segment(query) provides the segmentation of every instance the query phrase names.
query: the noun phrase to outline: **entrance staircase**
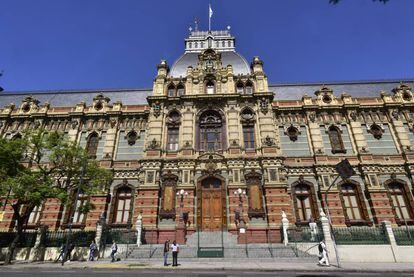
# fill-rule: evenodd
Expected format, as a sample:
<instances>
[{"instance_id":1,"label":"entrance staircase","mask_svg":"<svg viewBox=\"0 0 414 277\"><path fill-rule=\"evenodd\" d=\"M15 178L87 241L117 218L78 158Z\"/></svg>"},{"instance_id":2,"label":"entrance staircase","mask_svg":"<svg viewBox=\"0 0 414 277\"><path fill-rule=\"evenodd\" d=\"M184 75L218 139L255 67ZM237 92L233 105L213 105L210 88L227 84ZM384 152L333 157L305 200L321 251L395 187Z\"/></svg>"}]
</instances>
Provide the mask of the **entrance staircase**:
<instances>
[{"instance_id":1,"label":"entrance staircase","mask_svg":"<svg viewBox=\"0 0 414 277\"><path fill-rule=\"evenodd\" d=\"M240 244L237 243L237 236L227 232L223 232L197 232L191 235L187 236L187 243L184 245L180 245L180 258L199 258L198 253L199 247L222 249L224 250L224 258L232 259L261 258L280 258L293 259L297 258L304 259L316 259L316 257L308 253L299 250L293 245L284 246L284 244L276 243L262 243ZM161 259L163 256L163 244L146 244L139 247L135 245L130 245L126 254L127 254L128 259Z\"/></svg>"}]
</instances>

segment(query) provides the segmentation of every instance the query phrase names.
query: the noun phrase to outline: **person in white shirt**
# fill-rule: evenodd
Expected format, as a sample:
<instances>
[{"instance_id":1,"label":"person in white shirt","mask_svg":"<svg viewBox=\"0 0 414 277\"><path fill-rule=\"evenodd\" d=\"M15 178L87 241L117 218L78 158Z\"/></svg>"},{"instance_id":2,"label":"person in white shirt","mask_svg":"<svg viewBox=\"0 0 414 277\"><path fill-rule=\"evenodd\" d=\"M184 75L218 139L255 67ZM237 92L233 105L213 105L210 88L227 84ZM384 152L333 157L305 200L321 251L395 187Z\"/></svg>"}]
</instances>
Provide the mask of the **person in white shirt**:
<instances>
[{"instance_id":1,"label":"person in white shirt","mask_svg":"<svg viewBox=\"0 0 414 277\"><path fill-rule=\"evenodd\" d=\"M173 259L173 263L172 266L178 266L177 259L178 259L179 245L175 242L177 241L173 241L173 244L171 246Z\"/></svg>"},{"instance_id":2,"label":"person in white shirt","mask_svg":"<svg viewBox=\"0 0 414 277\"><path fill-rule=\"evenodd\" d=\"M320 257L319 261L319 265L326 266L330 266L327 254L327 248L325 243L323 239L319 244L318 248L319 252L319 257Z\"/></svg>"},{"instance_id":3,"label":"person in white shirt","mask_svg":"<svg viewBox=\"0 0 414 277\"><path fill-rule=\"evenodd\" d=\"M118 247L114 239L112 246L111 247L111 262L115 262L116 260L115 256L117 252Z\"/></svg>"}]
</instances>

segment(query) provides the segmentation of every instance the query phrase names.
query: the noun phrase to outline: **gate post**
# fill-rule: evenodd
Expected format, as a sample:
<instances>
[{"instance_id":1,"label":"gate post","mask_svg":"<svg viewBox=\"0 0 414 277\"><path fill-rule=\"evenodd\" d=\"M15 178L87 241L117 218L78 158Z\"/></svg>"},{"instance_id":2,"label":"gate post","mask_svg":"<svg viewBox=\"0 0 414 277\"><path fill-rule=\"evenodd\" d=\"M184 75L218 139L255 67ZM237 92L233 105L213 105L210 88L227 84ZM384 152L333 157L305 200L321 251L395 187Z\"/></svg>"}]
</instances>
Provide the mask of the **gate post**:
<instances>
[{"instance_id":1,"label":"gate post","mask_svg":"<svg viewBox=\"0 0 414 277\"><path fill-rule=\"evenodd\" d=\"M289 241L288 240L288 233L289 221L288 221L286 213L283 210L282 213L282 221L283 237L283 241L285 246L287 245Z\"/></svg>"},{"instance_id":2,"label":"gate post","mask_svg":"<svg viewBox=\"0 0 414 277\"><path fill-rule=\"evenodd\" d=\"M141 245L142 228L142 216L143 215L139 214L136 222L137 238L137 239L136 243L139 248Z\"/></svg>"},{"instance_id":3,"label":"gate post","mask_svg":"<svg viewBox=\"0 0 414 277\"><path fill-rule=\"evenodd\" d=\"M103 238L103 231L105 227L106 221L105 223L105 218L102 214L96 224L96 229L95 242L98 248L98 252L100 252L103 244L105 243L105 238Z\"/></svg>"},{"instance_id":4,"label":"gate post","mask_svg":"<svg viewBox=\"0 0 414 277\"><path fill-rule=\"evenodd\" d=\"M337 255L335 242L332 239L331 228L329 220L323 210L321 208L320 215L320 220L322 225L322 229L324 237L326 247L328 251L328 257L330 261L335 260L337 260L339 268L340 266L339 262L339 258Z\"/></svg>"}]
</instances>

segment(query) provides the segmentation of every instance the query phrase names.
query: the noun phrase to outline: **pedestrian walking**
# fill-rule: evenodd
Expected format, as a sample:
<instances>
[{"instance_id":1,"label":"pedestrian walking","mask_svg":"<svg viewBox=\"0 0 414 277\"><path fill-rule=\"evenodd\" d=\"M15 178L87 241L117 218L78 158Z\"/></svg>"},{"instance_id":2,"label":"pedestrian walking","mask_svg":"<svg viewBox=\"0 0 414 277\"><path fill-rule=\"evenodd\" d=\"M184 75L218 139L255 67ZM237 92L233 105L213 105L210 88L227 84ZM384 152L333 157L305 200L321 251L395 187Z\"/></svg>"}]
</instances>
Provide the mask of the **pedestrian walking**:
<instances>
[{"instance_id":1,"label":"pedestrian walking","mask_svg":"<svg viewBox=\"0 0 414 277\"><path fill-rule=\"evenodd\" d=\"M178 261L179 245L175 242L177 241L173 241L173 244L171 246L172 250L173 262L172 266L178 266Z\"/></svg>"},{"instance_id":2,"label":"pedestrian walking","mask_svg":"<svg viewBox=\"0 0 414 277\"><path fill-rule=\"evenodd\" d=\"M115 256L117 252L118 248L117 244L116 243L114 239L113 242L113 243L111 247L111 262L115 262L116 261Z\"/></svg>"},{"instance_id":3,"label":"pedestrian walking","mask_svg":"<svg viewBox=\"0 0 414 277\"><path fill-rule=\"evenodd\" d=\"M95 253L97 249L97 246L94 240L93 240L90 245L89 248L90 252L89 253L89 261L94 261Z\"/></svg>"},{"instance_id":4,"label":"pedestrian walking","mask_svg":"<svg viewBox=\"0 0 414 277\"><path fill-rule=\"evenodd\" d=\"M319 260L318 265L325 266L330 266L328 258L326 245L324 240L322 240L319 244L318 248L319 252Z\"/></svg>"},{"instance_id":5,"label":"pedestrian walking","mask_svg":"<svg viewBox=\"0 0 414 277\"><path fill-rule=\"evenodd\" d=\"M170 241L171 240L167 239L164 244L164 266L168 266L168 256L170 248Z\"/></svg>"},{"instance_id":6,"label":"pedestrian walking","mask_svg":"<svg viewBox=\"0 0 414 277\"><path fill-rule=\"evenodd\" d=\"M66 257L66 261L70 262L72 258L72 251L74 250L75 246L73 243L70 243L68 247Z\"/></svg>"},{"instance_id":7,"label":"pedestrian walking","mask_svg":"<svg viewBox=\"0 0 414 277\"><path fill-rule=\"evenodd\" d=\"M61 259L63 259L65 250L65 244L62 244L60 248L60 252L59 255L55 261L56 263Z\"/></svg>"}]
</instances>

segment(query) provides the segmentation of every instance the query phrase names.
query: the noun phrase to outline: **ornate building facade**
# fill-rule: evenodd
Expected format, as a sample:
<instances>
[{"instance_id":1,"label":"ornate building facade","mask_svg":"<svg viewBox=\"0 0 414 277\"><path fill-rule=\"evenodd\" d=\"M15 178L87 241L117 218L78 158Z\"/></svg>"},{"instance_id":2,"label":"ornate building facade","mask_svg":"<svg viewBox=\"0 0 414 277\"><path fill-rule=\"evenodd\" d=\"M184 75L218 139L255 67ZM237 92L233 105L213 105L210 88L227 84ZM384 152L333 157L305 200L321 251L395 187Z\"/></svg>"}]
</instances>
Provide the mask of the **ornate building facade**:
<instances>
[{"instance_id":1,"label":"ornate building facade","mask_svg":"<svg viewBox=\"0 0 414 277\"><path fill-rule=\"evenodd\" d=\"M235 38L227 31L192 31L185 41L185 53L170 66L163 60L157 67L157 73L152 90L111 90L10 93L0 93L0 135L13 139L25 129L43 127L49 130L59 130L81 145L105 167L114 169L114 181L109 191L87 199L79 196L79 201L90 201L97 207L86 215L75 211L74 228L94 229L99 218L103 215L109 226L120 228L133 228L138 216L142 215L146 242L157 243L177 235L177 231L184 236L197 231L215 231L220 230L237 233L240 227L246 228L248 242L280 241L282 210L286 213L290 221L302 226L318 218L320 209L325 207L324 194L337 175L334 165L347 158L357 173L351 179L336 182L327 195L330 212L334 226L375 225L386 219L397 225L414 223L413 183L414 159L414 97L411 89L413 81L350 82L346 83L269 85L261 60L255 56L250 64L235 50ZM28 228L43 224L52 229L66 228L69 212L55 199L50 199L32 213L28 223ZM6 207L6 213L0 225L2 229L13 229L13 213L11 207Z\"/></svg>"}]
</instances>

